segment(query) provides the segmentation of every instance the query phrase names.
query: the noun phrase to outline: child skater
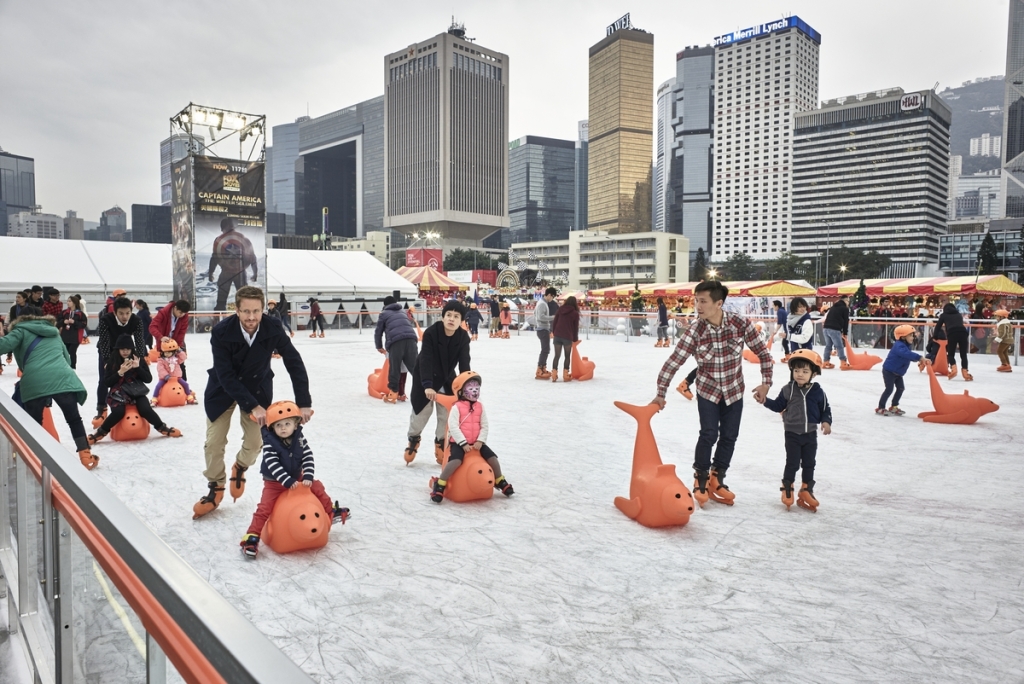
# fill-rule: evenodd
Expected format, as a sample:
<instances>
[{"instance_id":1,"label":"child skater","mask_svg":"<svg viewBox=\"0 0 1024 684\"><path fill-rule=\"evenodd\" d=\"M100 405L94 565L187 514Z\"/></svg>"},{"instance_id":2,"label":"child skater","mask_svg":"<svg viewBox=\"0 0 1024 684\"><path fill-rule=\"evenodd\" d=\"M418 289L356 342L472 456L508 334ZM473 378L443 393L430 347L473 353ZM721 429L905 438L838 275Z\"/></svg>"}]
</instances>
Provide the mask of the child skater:
<instances>
[{"instance_id":1,"label":"child skater","mask_svg":"<svg viewBox=\"0 0 1024 684\"><path fill-rule=\"evenodd\" d=\"M161 351L161 355L157 362L157 373L158 381L153 391L153 398L152 402L155 406L160 392L163 387L172 377L177 379L187 396L187 403L196 404L196 396L182 376L182 364L188 359L185 351L180 349L178 344L173 338L166 338L163 342L157 341Z\"/></svg>"},{"instance_id":2,"label":"child skater","mask_svg":"<svg viewBox=\"0 0 1024 684\"><path fill-rule=\"evenodd\" d=\"M144 385L152 381L152 374L147 363L135 355L135 345L132 335L121 334L117 339L109 359L105 366L104 384L108 387L107 404L110 410L108 415L93 435L88 436L89 444L93 445L104 438L123 418L129 405L135 405L140 416L146 420L163 435L169 437L182 437L181 431L166 425L152 408L144 393L140 396L133 395L130 390L132 385L148 390Z\"/></svg>"},{"instance_id":3,"label":"child skater","mask_svg":"<svg viewBox=\"0 0 1024 684\"><path fill-rule=\"evenodd\" d=\"M906 373L912 361L916 361L920 370L929 363L926 359L912 350L912 346L916 340L916 331L911 325L900 325L895 328L894 335L896 341L891 348L883 365L883 377L885 385L885 389L879 400L879 404L875 411L876 415L885 416L890 415L901 416L906 413L899 408L899 402L905 389L903 377ZM890 407L886 411L885 404L895 386L895 390Z\"/></svg>"},{"instance_id":4,"label":"child skater","mask_svg":"<svg viewBox=\"0 0 1024 684\"><path fill-rule=\"evenodd\" d=\"M997 321L995 333L995 342L998 344L997 351L999 357L1000 363L996 370L1000 372L1012 373L1012 367L1009 361L1009 353L1013 346L1013 331L1011 322L1009 320L1009 313L1005 308L994 311L993 315Z\"/></svg>"},{"instance_id":5,"label":"child skater","mask_svg":"<svg viewBox=\"0 0 1024 684\"><path fill-rule=\"evenodd\" d=\"M264 483L262 495L249 527L240 544L242 552L249 559L255 558L258 553L261 532L272 512L278 497L288 490L303 486L308 487L321 503L333 524L344 523L351 513L348 508L339 507L338 502L332 503L322 483L314 478L314 462L312 452L302 432L301 423L301 411L293 401L279 401L270 405L266 412L266 424L261 429L263 442L261 471Z\"/></svg>"},{"instance_id":6,"label":"child skater","mask_svg":"<svg viewBox=\"0 0 1024 684\"><path fill-rule=\"evenodd\" d=\"M478 330L479 326L482 321L482 316L479 311L476 303L471 303L467 314L466 321L468 325L471 336L471 341L476 341L478 338Z\"/></svg>"},{"instance_id":7,"label":"child skater","mask_svg":"<svg viewBox=\"0 0 1024 684\"><path fill-rule=\"evenodd\" d=\"M480 375L472 371L467 371L460 374L452 383L452 391L458 398L448 416L449 446L450 450L449 459L442 472L433 485L431 500L440 504L449 479L462 464L465 452L470 449L477 449L492 469L495 476L494 487L509 497L515 493L511 485L502 474L498 458L486 443L488 435L488 420L483 406L479 401L481 382Z\"/></svg>"},{"instance_id":8,"label":"child skater","mask_svg":"<svg viewBox=\"0 0 1024 684\"><path fill-rule=\"evenodd\" d=\"M499 317L501 328L501 333L500 337L504 339L510 339L510 327L512 318L509 302L503 302L501 311Z\"/></svg>"},{"instance_id":9,"label":"child skater","mask_svg":"<svg viewBox=\"0 0 1024 684\"><path fill-rule=\"evenodd\" d=\"M813 493L817 438L816 433L819 422L823 435L829 435L831 431L832 417L830 405L822 389L813 379L821 374L821 358L815 351L804 349L797 349L791 353L788 363L792 378L775 399L767 398L764 406L777 413L782 413L785 435L786 464L780 490L782 503L789 509L794 502L794 483L797 470L801 469L802 485L796 504L815 513L819 504Z\"/></svg>"}]
</instances>

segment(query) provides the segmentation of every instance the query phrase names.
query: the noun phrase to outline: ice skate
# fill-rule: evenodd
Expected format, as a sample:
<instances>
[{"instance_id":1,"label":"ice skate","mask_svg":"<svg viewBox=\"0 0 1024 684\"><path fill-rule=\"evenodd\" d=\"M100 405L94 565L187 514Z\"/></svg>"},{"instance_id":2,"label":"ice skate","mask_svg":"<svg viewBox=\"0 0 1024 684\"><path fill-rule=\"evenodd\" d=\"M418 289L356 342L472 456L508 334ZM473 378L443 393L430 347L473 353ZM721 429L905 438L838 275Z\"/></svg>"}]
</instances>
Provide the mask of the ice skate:
<instances>
[{"instance_id":1,"label":"ice skate","mask_svg":"<svg viewBox=\"0 0 1024 684\"><path fill-rule=\"evenodd\" d=\"M887 414L899 417L905 415L906 412L901 409L897 406L893 405L887 410Z\"/></svg>"},{"instance_id":2,"label":"ice skate","mask_svg":"<svg viewBox=\"0 0 1024 684\"><path fill-rule=\"evenodd\" d=\"M842 361L840 365L840 369L843 370L851 370L852 368L851 364L847 361Z\"/></svg>"},{"instance_id":3,"label":"ice skate","mask_svg":"<svg viewBox=\"0 0 1024 684\"><path fill-rule=\"evenodd\" d=\"M541 380L545 380L550 379L551 373L545 368L547 367L539 366L536 371L535 379Z\"/></svg>"},{"instance_id":4,"label":"ice skate","mask_svg":"<svg viewBox=\"0 0 1024 684\"><path fill-rule=\"evenodd\" d=\"M710 472L707 487L707 491L710 498L715 501L727 505L733 505L735 496L724 483L725 471L720 473L713 468Z\"/></svg>"},{"instance_id":5,"label":"ice skate","mask_svg":"<svg viewBox=\"0 0 1024 684\"><path fill-rule=\"evenodd\" d=\"M397 401L400 402L406 402L408 399L407 395L403 394L399 394L397 397Z\"/></svg>"},{"instance_id":6,"label":"ice skate","mask_svg":"<svg viewBox=\"0 0 1024 684\"><path fill-rule=\"evenodd\" d=\"M709 501L708 486L709 475L708 471L699 470L695 470L694 473L695 478L693 490L693 495L698 504L702 507Z\"/></svg>"},{"instance_id":7,"label":"ice skate","mask_svg":"<svg viewBox=\"0 0 1024 684\"><path fill-rule=\"evenodd\" d=\"M782 487L780 487L781 497L781 501L786 506L787 512L794 503L794 497L793 482L791 481L782 480Z\"/></svg>"},{"instance_id":8,"label":"ice skate","mask_svg":"<svg viewBox=\"0 0 1024 684\"><path fill-rule=\"evenodd\" d=\"M507 497L511 497L515 492L509 482L503 476L494 481L494 487Z\"/></svg>"},{"instance_id":9,"label":"ice skate","mask_svg":"<svg viewBox=\"0 0 1024 684\"><path fill-rule=\"evenodd\" d=\"M260 537L254 534L248 534L243 537L240 543L241 550L247 559L255 559L258 554Z\"/></svg>"},{"instance_id":10,"label":"ice skate","mask_svg":"<svg viewBox=\"0 0 1024 684\"><path fill-rule=\"evenodd\" d=\"M158 428L158 432L167 437L177 438L182 436L181 431L177 429L172 427L165 426L161 428Z\"/></svg>"},{"instance_id":11,"label":"ice skate","mask_svg":"<svg viewBox=\"0 0 1024 684\"><path fill-rule=\"evenodd\" d=\"M99 457L92 454L89 448L79 449L77 453L83 466L90 470L94 469L98 465Z\"/></svg>"},{"instance_id":12,"label":"ice skate","mask_svg":"<svg viewBox=\"0 0 1024 684\"><path fill-rule=\"evenodd\" d=\"M92 419L91 424L94 429L98 429L103 423L107 416L107 408L105 407L98 411L97 415Z\"/></svg>"},{"instance_id":13,"label":"ice skate","mask_svg":"<svg viewBox=\"0 0 1024 684\"><path fill-rule=\"evenodd\" d=\"M308 336L311 338L316 338L317 334L314 332Z\"/></svg>"},{"instance_id":14,"label":"ice skate","mask_svg":"<svg viewBox=\"0 0 1024 684\"><path fill-rule=\"evenodd\" d=\"M552 382L557 382L559 378L559 376L557 368L553 368L551 372L550 378Z\"/></svg>"},{"instance_id":15,"label":"ice skate","mask_svg":"<svg viewBox=\"0 0 1024 684\"><path fill-rule=\"evenodd\" d=\"M229 479L229 490L231 495L235 501L243 495L245 488L246 478L244 477L247 467L243 467L239 463L235 462L231 469L231 476Z\"/></svg>"},{"instance_id":16,"label":"ice skate","mask_svg":"<svg viewBox=\"0 0 1024 684\"><path fill-rule=\"evenodd\" d=\"M568 382L572 381L572 376L570 370L566 369L563 369L563 382Z\"/></svg>"},{"instance_id":17,"label":"ice skate","mask_svg":"<svg viewBox=\"0 0 1024 684\"><path fill-rule=\"evenodd\" d=\"M887 410L884 408L876 408L875 410L875 414L881 416L885 416L889 415Z\"/></svg>"},{"instance_id":18,"label":"ice skate","mask_svg":"<svg viewBox=\"0 0 1024 684\"><path fill-rule=\"evenodd\" d=\"M106 437L108 433L98 431L93 434L86 437L89 446L93 446L97 443L101 441Z\"/></svg>"},{"instance_id":19,"label":"ice skate","mask_svg":"<svg viewBox=\"0 0 1024 684\"><path fill-rule=\"evenodd\" d=\"M967 381L973 381L973 377L968 371L965 367L964 369L961 369L961 373L964 380Z\"/></svg>"},{"instance_id":20,"label":"ice skate","mask_svg":"<svg viewBox=\"0 0 1024 684\"><path fill-rule=\"evenodd\" d=\"M187 396L186 401L187 404L196 404L197 402L197 398L195 392L193 391Z\"/></svg>"},{"instance_id":21,"label":"ice skate","mask_svg":"<svg viewBox=\"0 0 1024 684\"><path fill-rule=\"evenodd\" d=\"M420 436L408 436L408 445L404 451L404 459L407 464L409 464L414 460L418 450L418 446L421 440Z\"/></svg>"},{"instance_id":22,"label":"ice skate","mask_svg":"<svg viewBox=\"0 0 1024 684\"><path fill-rule=\"evenodd\" d=\"M383 397L383 400L385 403L394 404L398 401L398 393L391 391L389 391L388 394Z\"/></svg>"},{"instance_id":23,"label":"ice skate","mask_svg":"<svg viewBox=\"0 0 1024 684\"><path fill-rule=\"evenodd\" d=\"M436 461L439 465L443 463L445 447L444 440L435 438L434 443L434 449L435 457Z\"/></svg>"},{"instance_id":24,"label":"ice skate","mask_svg":"<svg viewBox=\"0 0 1024 684\"><path fill-rule=\"evenodd\" d=\"M816 512L819 504L818 500L813 496L813 491L814 481L804 483L798 495L797 505L812 512Z\"/></svg>"},{"instance_id":25,"label":"ice skate","mask_svg":"<svg viewBox=\"0 0 1024 684\"><path fill-rule=\"evenodd\" d=\"M827 361L822 364L822 369L834 369L835 365Z\"/></svg>"},{"instance_id":26,"label":"ice skate","mask_svg":"<svg viewBox=\"0 0 1024 684\"><path fill-rule=\"evenodd\" d=\"M209 492L201 498L193 507L193 520L197 519L213 511L219 505L223 498L225 489L214 482L209 482Z\"/></svg>"},{"instance_id":27,"label":"ice skate","mask_svg":"<svg viewBox=\"0 0 1024 684\"><path fill-rule=\"evenodd\" d=\"M340 507L338 502L336 499L333 507L332 520L332 524L345 524L346 521L351 515L350 509L344 507Z\"/></svg>"},{"instance_id":28,"label":"ice skate","mask_svg":"<svg viewBox=\"0 0 1024 684\"><path fill-rule=\"evenodd\" d=\"M996 370L997 372L1012 373L1012 367L1007 364L997 366Z\"/></svg>"},{"instance_id":29,"label":"ice skate","mask_svg":"<svg viewBox=\"0 0 1024 684\"><path fill-rule=\"evenodd\" d=\"M953 380L957 375L957 365L953 364L949 366L947 377L949 380Z\"/></svg>"},{"instance_id":30,"label":"ice skate","mask_svg":"<svg viewBox=\"0 0 1024 684\"><path fill-rule=\"evenodd\" d=\"M325 334L324 332L320 332L319 334L319 338L325 338Z\"/></svg>"},{"instance_id":31,"label":"ice skate","mask_svg":"<svg viewBox=\"0 0 1024 684\"><path fill-rule=\"evenodd\" d=\"M442 485L436 477L430 479L431 485L431 500L439 504L443 501L443 495L448 482Z\"/></svg>"},{"instance_id":32,"label":"ice skate","mask_svg":"<svg viewBox=\"0 0 1024 684\"><path fill-rule=\"evenodd\" d=\"M681 394L688 400L693 400L694 396L692 391L689 388L689 383L685 379L676 387L677 391Z\"/></svg>"}]
</instances>

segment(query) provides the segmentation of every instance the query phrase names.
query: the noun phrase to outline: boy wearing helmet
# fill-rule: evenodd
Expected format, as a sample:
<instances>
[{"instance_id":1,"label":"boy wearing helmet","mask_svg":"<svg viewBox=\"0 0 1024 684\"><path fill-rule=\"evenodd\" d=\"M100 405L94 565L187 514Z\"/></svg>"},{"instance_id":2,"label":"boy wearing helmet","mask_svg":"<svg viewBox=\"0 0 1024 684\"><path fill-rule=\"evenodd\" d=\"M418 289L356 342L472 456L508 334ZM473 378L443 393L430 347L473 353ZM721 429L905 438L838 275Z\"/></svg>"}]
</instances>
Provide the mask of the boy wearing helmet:
<instances>
[{"instance_id":1,"label":"boy wearing helmet","mask_svg":"<svg viewBox=\"0 0 1024 684\"><path fill-rule=\"evenodd\" d=\"M487 444L488 432L488 420L483 406L479 401L481 382L481 376L473 371L467 371L460 374L452 383L452 391L458 399L448 414L449 459L439 477L435 480L431 495L432 502L441 503L449 479L462 464L466 450L476 449L487 462L495 476L494 487L510 498L515 491L502 474L497 456Z\"/></svg>"},{"instance_id":2,"label":"boy wearing helmet","mask_svg":"<svg viewBox=\"0 0 1024 684\"><path fill-rule=\"evenodd\" d=\"M812 378L821 374L822 362L820 356L812 350L798 349L791 353L788 363L792 378L775 399L767 398L764 406L777 413L782 413L785 435L786 462L780 490L782 503L789 509L794 502L794 483L797 470L801 470L802 486L795 502L800 506L815 513L819 502L813 494L815 461L817 448L816 432L820 423L823 435L829 435L831 431L832 417L830 406L823 390Z\"/></svg>"},{"instance_id":3,"label":"boy wearing helmet","mask_svg":"<svg viewBox=\"0 0 1024 684\"><path fill-rule=\"evenodd\" d=\"M292 401L279 401L270 405L266 412L266 423L261 429L263 458L260 471L263 476L264 485L262 495L249 527L240 544L242 552L249 559L257 557L261 532L272 512L278 497L286 491L301 486L309 487L321 503L334 524L343 523L349 516L349 509L340 507L337 501L331 502L322 483L314 478L314 462L312 452L303 434L301 426L302 414L298 406Z\"/></svg>"},{"instance_id":4,"label":"boy wearing helmet","mask_svg":"<svg viewBox=\"0 0 1024 684\"><path fill-rule=\"evenodd\" d=\"M907 371L911 362L917 362L919 368L923 369L928 362L923 356L913 351L912 346L916 341L917 336L915 328L910 325L900 325L895 328L894 335L896 340L889 352L883 366L883 377L885 384L885 389L879 400L879 404L875 411L877 415L883 416L890 415L901 416L906 413L899 408L899 403L905 388L903 378ZM890 407L886 411L885 404L895 386L895 390Z\"/></svg>"},{"instance_id":5,"label":"boy wearing helmet","mask_svg":"<svg viewBox=\"0 0 1024 684\"><path fill-rule=\"evenodd\" d=\"M165 338L160 343L161 355L157 362L157 373L158 381L153 391L153 403L155 404L161 390L166 382L176 377L186 394L188 404L196 404L196 397L183 377L182 366L187 357L186 352L180 348L177 342L171 338Z\"/></svg>"},{"instance_id":6,"label":"boy wearing helmet","mask_svg":"<svg viewBox=\"0 0 1024 684\"><path fill-rule=\"evenodd\" d=\"M995 340L998 345L997 350L1000 361L1000 365L995 369L999 372L1012 372L1012 368L1009 361L1009 352L1013 345L1013 335L1012 326L1008 318L1009 312L1004 309L999 309L992 314L998 322L996 326Z\"/></svg>"}]
</instances>

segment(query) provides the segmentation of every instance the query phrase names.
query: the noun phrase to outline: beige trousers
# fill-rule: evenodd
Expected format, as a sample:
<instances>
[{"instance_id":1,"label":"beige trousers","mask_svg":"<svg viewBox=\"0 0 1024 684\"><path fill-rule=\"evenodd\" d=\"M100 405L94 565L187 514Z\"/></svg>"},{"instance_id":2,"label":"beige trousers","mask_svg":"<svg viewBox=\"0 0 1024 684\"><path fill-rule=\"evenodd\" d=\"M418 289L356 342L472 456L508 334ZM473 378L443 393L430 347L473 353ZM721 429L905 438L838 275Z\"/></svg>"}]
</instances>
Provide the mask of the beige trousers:
<instances>
[{"instance_id":1,"label":"beige trousers","mask_svg":"<svg viewBox=\"0 0 1024 684\"><path fill-rule=\"evenodd\" d=\"M233 403L232 406L214 421L207 420L206 442L204 447L206 463L204 474L208 481L222 486L226 483L225 453L232 416L238 405ZM262 450L262 438L259 425L244 412L239 410L239 420L243 433L242 446L235 458L238 463L247 468L254 465Z\"/></svg>"}]
</instances>

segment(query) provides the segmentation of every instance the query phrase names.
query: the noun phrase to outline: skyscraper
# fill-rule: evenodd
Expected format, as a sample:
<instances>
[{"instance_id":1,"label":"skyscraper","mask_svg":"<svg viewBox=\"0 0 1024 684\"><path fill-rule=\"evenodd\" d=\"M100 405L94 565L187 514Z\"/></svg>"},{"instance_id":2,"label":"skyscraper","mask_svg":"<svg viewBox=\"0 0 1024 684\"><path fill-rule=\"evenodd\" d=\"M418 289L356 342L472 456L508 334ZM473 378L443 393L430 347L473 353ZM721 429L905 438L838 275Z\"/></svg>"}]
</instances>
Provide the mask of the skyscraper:
<instances>
[{"instance_id":1,"label":"skyscraper","mask_svg":"<svg viewBox=\"0 0 1024 684\"><path fill-rule=\"evenodd\" d=\"M665 82L658 88L654 167L653 171L652 230L656 232L666 232L667 206L670 176L671 154L674 139L672 125L675 108L675 99L676 79L672 78Z\"/></svg>"},{"instance_id":2,"label":"skyscraper","mask_svg":"<svg viewBox=\"0 0 1024 684\"><path fill-rule=\"evenodd\" d=\"M99 230L98 239L104 241L125 241L125 235L127 231L127 214L118 206L116 205L110 209L104 211L101 216Z\"/></svg>"},{"instance_id":3,"label":"skyscraper","mask_svg":"<svg viewBox=\"0 0 1024 684\"><path fill-rule=\"evenodd\" d=\"M712 241L714 120L715 106L715 50L710 46L687 47L676 55L676 78L674 112L672 121L673 139L669 167L669 190L666 209L666 228L668 232L683 234L688 238L691 263L701 247L708 254Z\"/></svg>"},{"instance_id":4,"label":"skyscraper","mask_svg":"<svg viewBox=\"0 0 1024 684\"><path fill-rule=\"evenodd\" d=\"M161 178L161 204L167 206L171 205L171 164L189 155L189 135L177 133L160 142ZM194 134L193 138L195 145L192 151L195 154L203 154L204 138Z\"/></svg>"},{"instance_id":5,"label":"skyscraper","mask_svg":"<svg viewBox=\"0 0 1024 684\"><path fill-rule=\"evenodd\" d=\"M0 148L0 235L7 235L9 218L23 212L33 212L36 204L34 176L34 159L9 153Z\"/></svg>"},{"instance_id":6,"label":"skyscraper","mask_svg":"<svg viewBox=\"0 0 1024 684\"><path fill-rule=\"evenodd\" d=\"M132 214L132 243L149 243L172 244L172 228L171 207L160 205L145 205L133 204L131 208Z\"/></svg>"},{"instance_id":7,"label":"skyscraper","mask_svg":"<svg viewBox=\"0 0 1024 684\"><path fill-rule=\"evenodd\" d=\"M633 28L628 15L607 28L607 36L589 49L588 227L613 233L649 231L650 214L653 126L653 34Z\"/></svg>"},{"instance_id":8,"label":"skyscraper","mask_svg":"<svg viewBox=\"0 0 1024 684\"><path fill-rule=\"evenodd\" d=\"M508 200L508 102L509 56L483 47L466 37L465 27L453 24L448 31L390 54L384 58L385 94L385 225L407 234L422 231L440 232L446 245L478 246L485 237L509 225Z\"/></svg>"},{"instance_id":9,"label":"skyscraper","mask_svg":"<svg viewBox=\"0 0 1024 684\"><path fill-rule=\"evenodd\" d=\"M293 123L277 125L272 128L272 148L267 148L266 164L267 212L285 214L285 233L295 234L296 195L295 180L295 166L299 153L300 125L309 120L309 116L300 116Z\"/></svg>"},{"instance_id":10,"label":"skyscraper","mask_svg":"<svg viewBox=\"0 0 1024 684\"><path fill-rule=\"evenodd\" d=\"M1003 205L1002 216L1018 218L1024 217L1024 0L1009 0L1008 34L1006 56L1004 114L1001 156L1002 162L1002 186L1001 201Z\"/></svg>"},{"instance_id":11,"label":"skyscraper","mask_svg":"<svg viewBox=\"0 0 1024 684\"><path fill-rule=\"evenodd\" d=\"M766 258L791 249L792 124L795 113L815 109L818 96L818 57L821 35L797 17L792 16L723 35L715 38L715 85L714 210L712 259L725 260L737 252L751 253L755 259Z\"/></svg>"},{"instance_id":12,"label":"skyscraper","mask_svg":"<svg viewBox=\"0 0 1024 684\"><path fill-rule=\"evenodd\" d=\"M526 136L510 142L509 163L509 208L510 218L509 241L500 245L506 249L513 242L529 242L566 239L574 219L575 209L575 141Z\"/></svg>"},{"instance_id":13,"label":"skyscraper","mask_svg":"<svg viewBox=\"0 0 1024 684\"><path fill-rule=\"evenodd\" d=\"M588 220L587 214L588 192L588 167L589 163L588 120L578 121L578 138L575 145L575 183L576 187L575 200L575 210L573 230L586 230Z\"/></svg>"},{"instance_id":14,"label":"skyscraper","mask_svg":"<svg viewBox=\"0 0 1024 684\"><path fill-rule=\"evenodd\" d=\"M841 246L862 250L874 250L892 257L893 264L883 277L921 277L924 263L938 263L940 234L945 233L951 110L932 90L908 93L896 88L826 101L820 109L796 114L793 125L792 250L796 255L819 259L820 274L827 283L841 278L840 264L830 259L830 252Z\"/></svg>"}]
</instances>

